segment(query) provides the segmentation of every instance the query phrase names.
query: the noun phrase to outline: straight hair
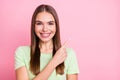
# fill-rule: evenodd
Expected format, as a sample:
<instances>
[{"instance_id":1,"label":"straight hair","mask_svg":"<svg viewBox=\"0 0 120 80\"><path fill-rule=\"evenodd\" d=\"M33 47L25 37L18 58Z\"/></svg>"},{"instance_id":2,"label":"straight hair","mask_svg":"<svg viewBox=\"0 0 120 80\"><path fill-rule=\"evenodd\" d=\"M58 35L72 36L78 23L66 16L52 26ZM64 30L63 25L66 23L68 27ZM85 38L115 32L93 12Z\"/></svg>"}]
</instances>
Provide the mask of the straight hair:
<instances>
[{"instance_id":1,"label":"straight hair","mask_svg":"<svg viewBox=\"0 0 120 80\"><path fill-rule=\"evenodd\" d=\"M41 12L45 12L44 11L49 13L52 14L53 18L54 16L56 27L56 32L53 38L53 53L52 51L53 55L54 56L56 52L61 46L60 34L59 21L58 16L56 11L52 6L43 4L39 6L38 6L34 12L32 17L31 24L31 38L30 53L30 71L35 75L39 74L40 72L40 58L41 54L40 50L39 45L40 40L35 33L35 22L37 14ZM65 66L64 67L64 62L60 64L56 67L55 71L56 69L56 73L61 75L64 74L64 70Z\"/></svg>"}]
</instances>

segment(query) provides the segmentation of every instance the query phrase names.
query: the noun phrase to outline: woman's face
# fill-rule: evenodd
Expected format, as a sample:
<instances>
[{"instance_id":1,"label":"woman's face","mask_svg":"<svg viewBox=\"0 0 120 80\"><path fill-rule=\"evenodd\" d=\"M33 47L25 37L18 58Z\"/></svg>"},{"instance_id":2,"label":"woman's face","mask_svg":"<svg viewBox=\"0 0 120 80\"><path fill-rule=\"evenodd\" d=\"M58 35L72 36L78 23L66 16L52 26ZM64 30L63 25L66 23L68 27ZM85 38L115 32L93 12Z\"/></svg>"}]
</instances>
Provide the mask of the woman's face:
<instances>
[{"instance_id":1,"label":"woman's face","mask_svg":"<svg viewBox=\"0 0 120 80\"><path fill-rule=\"evenodd\" d=\"M51 40L52 40L52 39L56 32L56 26L54 18L52 15L52 14L49 13L44 11L45 12L41 12L37 14L35 24L35 32L36 34L42 42L47 42Z\"/></svg>"}]
</instances>

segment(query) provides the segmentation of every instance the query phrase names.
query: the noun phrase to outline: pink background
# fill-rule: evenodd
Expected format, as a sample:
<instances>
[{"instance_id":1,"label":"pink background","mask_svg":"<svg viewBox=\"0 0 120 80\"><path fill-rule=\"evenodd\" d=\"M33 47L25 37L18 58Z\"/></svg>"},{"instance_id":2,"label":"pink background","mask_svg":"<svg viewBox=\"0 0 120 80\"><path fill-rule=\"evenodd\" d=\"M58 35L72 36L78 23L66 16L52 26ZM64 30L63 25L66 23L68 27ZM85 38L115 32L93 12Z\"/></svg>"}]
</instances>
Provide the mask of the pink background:
<instances>
[{"instance_id":1,"label":"pink background","mask_svg":"<svg viewBox=\"0 0 120 80\"><path fill-rule=\"evenodd\" d=\"M33 13L34 10L38 5L43 3L52 5L57 10L60 20L61 30L61 34L62 42L64 42L67 38L71 38L71 39L68 46L72 47L75 51L77 56L79 67L80 69L79 80L120 80L120 1L118 0L58 0L7 0L1 0L0 3L0 80L15 80L14 61L14 54L15 50L18 46L25 45L29 45L30 41L30 27L31 17Z\"/></svg>"}]
</instances>

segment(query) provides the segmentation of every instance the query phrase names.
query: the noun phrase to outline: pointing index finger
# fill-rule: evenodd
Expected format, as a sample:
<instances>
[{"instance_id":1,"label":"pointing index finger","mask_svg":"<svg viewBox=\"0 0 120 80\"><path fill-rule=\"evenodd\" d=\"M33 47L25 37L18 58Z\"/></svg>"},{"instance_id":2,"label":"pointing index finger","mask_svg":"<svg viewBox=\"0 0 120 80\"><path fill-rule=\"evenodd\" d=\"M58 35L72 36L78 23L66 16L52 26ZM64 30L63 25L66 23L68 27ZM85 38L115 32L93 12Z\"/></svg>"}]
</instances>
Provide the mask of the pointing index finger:
<instances>
[{"instance_id":1,"label":"pointing index finger","mask_svg":"<svg viewBox=\"0 0 120 80\"><path fill-rule=\"evenodd\" d=\"M69 40L70 39L66 40L62 46L62 48L65 48L67 45L69 41Z\"/></svg>"}]
</instances>

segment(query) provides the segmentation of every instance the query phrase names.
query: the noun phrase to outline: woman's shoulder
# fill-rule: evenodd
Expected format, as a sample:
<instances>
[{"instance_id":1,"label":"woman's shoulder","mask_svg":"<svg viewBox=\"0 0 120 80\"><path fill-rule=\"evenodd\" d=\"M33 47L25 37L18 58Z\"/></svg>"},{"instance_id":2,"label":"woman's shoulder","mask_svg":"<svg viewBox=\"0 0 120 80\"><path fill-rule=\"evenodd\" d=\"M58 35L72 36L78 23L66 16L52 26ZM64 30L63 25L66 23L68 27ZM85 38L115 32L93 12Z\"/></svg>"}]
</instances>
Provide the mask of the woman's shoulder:
<instances>
[{"instance_id":1,"label":"woman's shoulder","mask_svg":"<svg viewBox=\"0 0 120 80\"><path fill-rule=\"evenodd\" d=\"M30 46L20 46L16 48L15 55L14 54L15 58L15 69L17 69L23 66L28 65L30 58Z\"/></svg>"},{"instance_id":2,"label":"woman's shoulder","mask_svg":"<svg viewBox=\"0 0 120 80\"><path fill-rule=\"evenodd\" d=\"M66 50L68 52L73 52L75 50L73 48L69 47L67 47Z\"/></svg>"},{"instance_id":3,"label":"woman's shoulder","mask_svg":"<svg viewBox=\"0 0 120 80\"><path fill-rule=\"evenodd\" d=\"M20 56L25 55L29 55L30 53L30 46L21 46L17 47L15 51L15 55L22 55Z\"/></svg>"},{"instance_id":4,"label":"woman's shoulder","mask_svg":"<svg viewBox=\"0 0 120 80\"><path fill-rule=\"evenodd\" d=\"M30 50L30 46L20 46L16 48L16 51L26 50Z\"/></svg>"},{"instance_id":5,"label":"woman's shoulder","mask_svg":"<svg viewBox=\"0 0 120 80\"><path fill-rule=\"evenodd\" d=\"M31 47L28 45L24 45L22 46L18 46L17 49L27 49Z\"/></svg>"},{"instance_id":6,"label":"woman's shoulder","mask_svg":"<svg viewBox=\"0 0 120 80\"><path fill-rule=\"evenodd\" d=\"M68 47L66 48L67 54L68 56L72 56L75 55L75 52L73 48Z\"/></svg>"}]
</instances>

